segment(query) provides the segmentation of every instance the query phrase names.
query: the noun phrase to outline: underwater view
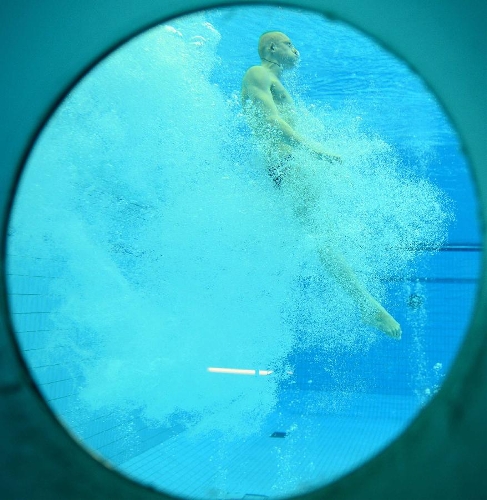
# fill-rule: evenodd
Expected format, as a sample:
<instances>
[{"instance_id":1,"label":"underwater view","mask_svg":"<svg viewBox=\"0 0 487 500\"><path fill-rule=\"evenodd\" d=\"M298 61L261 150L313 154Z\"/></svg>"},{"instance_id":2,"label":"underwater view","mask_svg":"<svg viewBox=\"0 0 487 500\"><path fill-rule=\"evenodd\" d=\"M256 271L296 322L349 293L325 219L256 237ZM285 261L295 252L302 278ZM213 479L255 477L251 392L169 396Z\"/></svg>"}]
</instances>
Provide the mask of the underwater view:
<instances>
[{"instance_id":1,"label":"underwater view","mask_svg":"<svg viewBox=\"0 0 487 500\"><path fill-rule=\"evenodd\" d=\"M422 80L409 67L364 34L343 23L304 11L269 7L237 7L197 13L156 26L114 51L76 84L52 116L33 147L19 186L9 226L7 274L11 316L21 350L40 390L60 421L86 448L129 477L166 492L188 498L268 498L298 494L329 483L373 457L394 440L440 389L466 333L475 302L481 247L475 192L458 137L441 107Z\"/></svg>"}]
</instances>

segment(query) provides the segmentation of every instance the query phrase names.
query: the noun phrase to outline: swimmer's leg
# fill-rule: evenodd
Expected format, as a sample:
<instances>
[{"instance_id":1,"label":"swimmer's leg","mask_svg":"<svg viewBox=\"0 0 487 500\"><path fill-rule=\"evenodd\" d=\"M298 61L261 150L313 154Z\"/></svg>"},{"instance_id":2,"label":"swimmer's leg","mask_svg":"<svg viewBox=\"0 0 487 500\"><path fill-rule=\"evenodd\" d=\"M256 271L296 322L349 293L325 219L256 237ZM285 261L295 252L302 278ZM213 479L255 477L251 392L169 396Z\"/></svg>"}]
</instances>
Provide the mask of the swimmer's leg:
<instances>
[{"instance_id":1,"label":"swimmer's leg","mask_svg":"<svg viewBox=\"0 0 487 500\"><path fill-rule=\"evenodd\" d=\"M349 294L359 307L362 317L363 322L373 327L378 329L387 335L398 340L401 338L401 329L399 324L373 296L368 291L360 281L347 262L342 255L328 246L323 246L318 249L321 262L324 266L348 294Z\"/></svg>"}]
</instances>

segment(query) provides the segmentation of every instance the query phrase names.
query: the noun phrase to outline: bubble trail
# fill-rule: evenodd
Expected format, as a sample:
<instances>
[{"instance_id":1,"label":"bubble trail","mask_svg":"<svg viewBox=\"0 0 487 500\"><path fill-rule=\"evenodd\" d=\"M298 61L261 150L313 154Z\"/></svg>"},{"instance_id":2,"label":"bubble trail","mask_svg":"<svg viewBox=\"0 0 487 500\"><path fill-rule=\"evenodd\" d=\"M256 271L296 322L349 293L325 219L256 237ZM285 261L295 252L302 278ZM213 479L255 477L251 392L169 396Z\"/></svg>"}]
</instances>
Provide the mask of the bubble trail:
<instances>
[{"instance_id":1,"label":"bubble trail","mask_svg":"<svg viewBox=\"0 0 487 500\"><path fill-rule=\"evenodd\" d=\"M32 153L18 196L11 225L10 251L49 255L64 260L63 278L51 291L65 298L51 319L62 332L52 343L67 346L62 360L80 374L79 402L88 412L107 407L128 412L138 409L149 422L166 423L174 414L185 414L192 425L240 434L255 432L264 418L276 405L280 381L289 374L285 359L297 343L308 349L364 349L375 339L375 334L361 325L347 297L320 268L311 239L299 227L285 198L275 191L251 142L237 103L210 82L209 75L219 66L216 51L221 35L200 14L156 28L134 40L99 64L72 92L56 112ZM325 137L347 160L342 167L325 170L303 158L322 190L319 207L337 236L337 243L377 297L384 298L387 292L383 276L402 276L422 247L438 248L443 243L450 215L445 197L432 184L409 173L393 150L382 139L365 135L344 109L336 127L316 108L312 115L301 107L301 128L318 139ZM270 372L265 376L248 377L211 373L210 366Z\"/></svg>"}]
</instances>

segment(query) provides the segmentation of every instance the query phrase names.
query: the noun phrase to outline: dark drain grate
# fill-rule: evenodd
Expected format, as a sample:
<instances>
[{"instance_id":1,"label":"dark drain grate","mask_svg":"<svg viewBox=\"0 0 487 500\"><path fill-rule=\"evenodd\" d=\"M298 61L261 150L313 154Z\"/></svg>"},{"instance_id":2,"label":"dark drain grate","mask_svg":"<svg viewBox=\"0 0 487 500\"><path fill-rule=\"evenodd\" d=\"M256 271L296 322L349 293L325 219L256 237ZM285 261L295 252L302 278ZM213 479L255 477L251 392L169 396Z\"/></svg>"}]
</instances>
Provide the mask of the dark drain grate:
<instances>
[{"instance_id":1,"label":"dark drain grate","mask_svg":"<svg viewBox=\"0 0 487 500\"><path fill-rule=\"evenodd\" d=\"M287 433L286 432L276 431L277 432L273 432L270 437L275 438L282 438L286 437Z\"/></svg>"}]
</instances>

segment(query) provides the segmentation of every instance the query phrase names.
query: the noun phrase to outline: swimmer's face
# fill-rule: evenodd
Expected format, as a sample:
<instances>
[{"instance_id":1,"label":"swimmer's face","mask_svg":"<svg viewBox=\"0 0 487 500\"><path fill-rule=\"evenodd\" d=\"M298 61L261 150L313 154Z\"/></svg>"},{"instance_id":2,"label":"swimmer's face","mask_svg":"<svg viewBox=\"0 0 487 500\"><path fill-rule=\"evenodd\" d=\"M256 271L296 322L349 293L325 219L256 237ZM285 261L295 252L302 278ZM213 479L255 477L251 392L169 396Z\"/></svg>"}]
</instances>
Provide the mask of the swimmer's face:
<instances>
[{"instance_id":1,"label":"swimmer's face","mask_svg":"<svg viewBox=\"0 0 487 500\"><path fill-rule=\"evenodd\" d=\"M295 66L299 59L299 52L294 46L289 38L284 34L279 34L271 45L270 49L273 56L282 66L290 68Z\"/></svg>"}]
</instances>

